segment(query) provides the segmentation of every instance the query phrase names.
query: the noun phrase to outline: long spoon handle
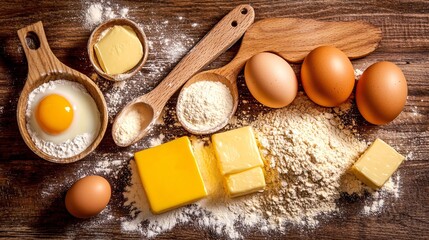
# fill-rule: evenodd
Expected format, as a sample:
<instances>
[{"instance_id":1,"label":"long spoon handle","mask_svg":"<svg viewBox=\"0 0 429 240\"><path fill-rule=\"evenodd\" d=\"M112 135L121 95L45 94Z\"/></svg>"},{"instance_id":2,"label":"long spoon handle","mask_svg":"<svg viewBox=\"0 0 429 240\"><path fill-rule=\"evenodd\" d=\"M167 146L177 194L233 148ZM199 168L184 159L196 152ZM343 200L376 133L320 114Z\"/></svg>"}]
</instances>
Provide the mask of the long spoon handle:
<instances>
[{"instance_id":1,"label":"long spoon handle","mask_svg":"<svg viewBox=\"0 0 429 240\"><path fill-rule=\"evenodd\" d=\"M156 107L162 108L171 96L192 76L215 59L222 53L240 39L253 22L255 14L253 8L249 5L240 5L235 8L222 19L212 29L175 67L167 76L153 91L149 93L150 98L144 98L147 100L152 100L152 105L156 105Z\"/></svg>"}]
</instances>

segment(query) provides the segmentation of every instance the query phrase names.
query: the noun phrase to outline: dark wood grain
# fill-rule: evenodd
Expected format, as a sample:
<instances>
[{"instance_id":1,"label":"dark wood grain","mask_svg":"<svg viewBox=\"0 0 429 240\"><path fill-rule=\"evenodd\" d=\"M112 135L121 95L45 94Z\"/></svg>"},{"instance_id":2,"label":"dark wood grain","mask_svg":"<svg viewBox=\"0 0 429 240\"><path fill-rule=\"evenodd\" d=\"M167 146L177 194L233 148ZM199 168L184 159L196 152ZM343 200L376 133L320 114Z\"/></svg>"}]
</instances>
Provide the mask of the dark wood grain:
<instances>
[{"instance_id":1,"label":"dark wood grain","mask_svg":"<svg viewBox=\"0 0 429 240\"><path fill-rule=\"evenodd\" d=\"M127 216L129 210L124 207L122 193L129 180L130 173L126 165L121 167L117 178L113 180L113 197L110 203L110 214L115 217L108 221L103 221L102 215L94 219L84 220L75 219L66 212L64 205L65 193L83 169L89 173L94 173L96 164L103 153L118 153L117 160L130 161L128 156L119 154L123 149L116 146L110 135L106 134L95 153L78 162L62 165L51 163L39 158L26 146L19 133L16 117L16 106L27 75L27 63L16 33L18 29L38 21L43 20L48 41L54 54L65 64L89 76L94 73L87 56L86 44L91 31L85 27L84 13L90 4L84 1L6 1L0 3L0 198L0 237L34 238L38 237L67 238L142 238L138 233L122 233L120 219ZM283 236L276 233L263 233L251 228L245 237L254 239L261 238L351 239L429 239L429 46L429 2L415 0L405 1L259 1L251 1L256 13L256 20L272 17L292 17L342 21L363 20L381 28L383 37L379 48L367 57L352 61L355 68L364 69L373 63L382 60L391 61L399 65L408 80L409 96L404 110L396 120L385 126L374 126L365 122L356 111L352 113L358 121L360 137L372 140L376 135L385 140L400 152L413 155L400 166L401 180L401 191L399 199L386 199L385 208L382 213L372 216L357 214L363 206L362 200L340 199L339 203L344 213L340 216L327 217L316 229L309 231L291 228ZM186 1L146 1L142 2L116 1L112 4L130 8L128 16L134 21L143 25L149 41L154 42L141 76L154 76L150 81L145 80L144 88L130 91L119 105L123 105L133 98L153 89L168 73L186 52L173 59L157 43L160 39L173 37L181 32L196 43L228 12L242 1ZM196 228L189 224L179 226L159 236L160 238L209 239L218 238L213 233ZM238 80L240 96L256 111L264 110L251 96L243 84L244 80L241 75ZM207 68L221 67L230 61L239 49L237 44ZM166 134L167 139L174 135L187 134L181 127L171 127ZM110 91L114 85L98 78L96 83L102 85L104 91ZM161 34L154 26L168 20ZM176 94L167 104L172 110L175 106ZM50 189L50 184L58 184L53 193L43 194ZM160 74L151 75L156 67L164 67ZM249 106L239 103L238 113ZM299 64L293 64L294 69L299 76ZM138 74L134 79L140 85ZM198 23L197 27L191 27L191 23ZM193 44L187 44L185 48L190 49Z\"/></svg>"}]
</instances>

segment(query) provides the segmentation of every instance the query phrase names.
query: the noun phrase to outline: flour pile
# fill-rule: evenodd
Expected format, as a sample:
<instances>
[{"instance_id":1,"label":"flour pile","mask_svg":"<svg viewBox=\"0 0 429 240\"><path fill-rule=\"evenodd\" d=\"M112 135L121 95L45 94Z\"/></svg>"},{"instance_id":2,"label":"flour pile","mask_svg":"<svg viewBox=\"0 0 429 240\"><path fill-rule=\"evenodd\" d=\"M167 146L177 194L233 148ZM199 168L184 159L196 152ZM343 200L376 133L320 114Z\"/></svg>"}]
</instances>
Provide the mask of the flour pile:
<instances>
[{"instance_id":1,"label":"flour pile","mask_svg":"<svg viewBox=\"0 0 429 240\"><path fill-rule=\"evenodd\" d=\"M129 166L132 173L131 184L125 189L124 196L127 200L124 205L131 209L131 219L122 219L122 230L127 231L138 231L149 238L171 229L178 224L191 223L204 229L208 229L219 236L235 239L240 238L250 229L257 228L263 232L285 232L290 224L301 227L312 228L317 227L319 216L341 211L336 204L342 193L361 195L365 192L373 193L351 174L346 172L368 145L357 139L353 133L353 125L344 126L340 116L347 113L352 105L349 101L338 108L323 108L314 104L301 92L290 106L262 114L251 124L256 132L262 155L266 162L265 172L267 187L264 192L233 199L229 198L225 193L210 141L206 139L191 138L194 150L209 196L194 204L159 215L152 215L133 160ZM379 193L396 195L398 186L391 179ZM381 195L376 192L372 194Z\"/></svg>"},{"instance_id":2,"label":"flour pile","mask_svg":"<svg viewBox=\"0 0 429 240\"><path fill-rule=\"evenodd\" d=\"M197 132L210 130L220 125L226 125L229 116L233 109L233 98L230 91L226 85L220 82L206 81L198 81L185 88L178 99L177 110L177 114L178 118L187 128Z\"/></svg>"}]
</instances>

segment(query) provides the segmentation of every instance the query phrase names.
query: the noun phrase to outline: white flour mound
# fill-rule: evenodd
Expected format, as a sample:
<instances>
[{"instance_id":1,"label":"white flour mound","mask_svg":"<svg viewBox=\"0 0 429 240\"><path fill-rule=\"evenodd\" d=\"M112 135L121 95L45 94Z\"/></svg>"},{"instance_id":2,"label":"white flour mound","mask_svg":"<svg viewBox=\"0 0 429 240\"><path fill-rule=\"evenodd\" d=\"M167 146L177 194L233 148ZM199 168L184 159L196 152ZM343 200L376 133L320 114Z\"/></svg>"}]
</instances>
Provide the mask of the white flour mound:
<instances>
[{"instance_id":1,"label":"white flour mound","mask_svg":"<svg viewBox=\"0 0 429 240\"><path fill-rule=\"evenodd\" d=\"M226 85L220 82L206 81L199 81L192 84L184 89L178 100L177 109L177 115L179 120L190 129L197 131L206 131L214 128L222 124L226 124L228 120L228 117L232 111L233 107L233 99L230 91Z\"/></svg>"}]
</instances>

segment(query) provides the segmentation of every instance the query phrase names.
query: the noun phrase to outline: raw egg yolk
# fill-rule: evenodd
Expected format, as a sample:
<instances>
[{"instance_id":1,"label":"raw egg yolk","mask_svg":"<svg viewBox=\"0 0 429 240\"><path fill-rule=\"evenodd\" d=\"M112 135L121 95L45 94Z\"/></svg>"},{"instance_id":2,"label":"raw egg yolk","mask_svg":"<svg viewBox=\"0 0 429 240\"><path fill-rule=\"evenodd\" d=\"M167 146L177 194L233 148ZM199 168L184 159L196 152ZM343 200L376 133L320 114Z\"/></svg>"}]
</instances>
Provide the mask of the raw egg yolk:
<instances>
[{"instance_id":1,"label":"raw egg yolk","mask_svg":"<svg viewBox=\"0 0 429 240\"><path fill-rule=\"evenodd\" d=\"M36 112L36 119L40 127L47 133L52 135L56 135L61 133L68 129L72 122L74 113L72 106L68 100L62 96L57 94L52 94L43 98L38 105Z\"/></svg>"}]
</instances>

